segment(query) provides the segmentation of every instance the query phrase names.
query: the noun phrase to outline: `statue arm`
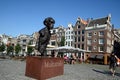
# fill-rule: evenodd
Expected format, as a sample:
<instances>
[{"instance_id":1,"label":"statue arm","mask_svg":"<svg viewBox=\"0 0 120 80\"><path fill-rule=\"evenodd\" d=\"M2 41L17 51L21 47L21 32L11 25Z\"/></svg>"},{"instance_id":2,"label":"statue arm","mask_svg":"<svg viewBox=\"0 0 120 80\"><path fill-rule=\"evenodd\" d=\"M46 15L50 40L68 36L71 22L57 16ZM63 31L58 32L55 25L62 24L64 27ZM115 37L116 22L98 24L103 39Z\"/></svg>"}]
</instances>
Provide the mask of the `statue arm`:
<instances>
[{"instance_id":1,"label":"statue arm","mask_svg":"<svg viewBox=\"0 0 120 80\"><path fill-rule=\"evenodd\" d=\"M48 36L46 35L48 34L45 30L38 33L41 35L39 35L39 39L40 43L45 43L47 40Z\"/></svg>"}]
</instances>

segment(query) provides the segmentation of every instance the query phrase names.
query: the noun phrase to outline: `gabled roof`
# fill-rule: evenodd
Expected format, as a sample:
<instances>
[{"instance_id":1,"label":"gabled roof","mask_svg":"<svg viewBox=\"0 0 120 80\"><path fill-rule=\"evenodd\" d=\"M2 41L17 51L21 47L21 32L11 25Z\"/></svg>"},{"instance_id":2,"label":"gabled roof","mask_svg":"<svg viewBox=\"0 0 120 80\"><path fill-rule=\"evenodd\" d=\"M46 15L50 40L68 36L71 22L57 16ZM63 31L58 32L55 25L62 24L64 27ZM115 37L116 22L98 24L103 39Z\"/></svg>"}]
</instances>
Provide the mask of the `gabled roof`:
<instances>
[{"instance_id":1,"label":"gabled roof","mask_svg":"<svg viewBox=\"0 0 120 80\"><path fill-rule=\"evenodd\" d=\"M100 25L107 24L108 17L103 17L105 18L94 19L96 20L90 20L90 23L89 21L88 27L95 26L93 25L99 24Z\"/></svg>"}]
</instances>

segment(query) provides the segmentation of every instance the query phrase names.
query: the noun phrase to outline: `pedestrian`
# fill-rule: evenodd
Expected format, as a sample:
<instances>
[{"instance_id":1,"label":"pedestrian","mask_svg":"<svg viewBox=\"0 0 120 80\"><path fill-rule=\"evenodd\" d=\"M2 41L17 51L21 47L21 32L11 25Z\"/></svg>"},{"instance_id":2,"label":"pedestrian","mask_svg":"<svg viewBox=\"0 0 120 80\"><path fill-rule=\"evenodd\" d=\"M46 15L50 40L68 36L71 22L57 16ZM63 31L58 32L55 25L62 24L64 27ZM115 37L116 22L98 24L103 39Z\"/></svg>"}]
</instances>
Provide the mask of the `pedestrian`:
<instances>
[{"instance_id":1,"label":"pedestrian","mask_svg":"<svg viewBox=\"0 0 120 80\"><path fill-rule=\"evenodd\" d=\"M111 53L109 61L110 61L109 68L112 74L112 76L115 76L115 71L117 64L116 66L117 60L116 55L113 53Z\"/></svg>"}]
</instances>

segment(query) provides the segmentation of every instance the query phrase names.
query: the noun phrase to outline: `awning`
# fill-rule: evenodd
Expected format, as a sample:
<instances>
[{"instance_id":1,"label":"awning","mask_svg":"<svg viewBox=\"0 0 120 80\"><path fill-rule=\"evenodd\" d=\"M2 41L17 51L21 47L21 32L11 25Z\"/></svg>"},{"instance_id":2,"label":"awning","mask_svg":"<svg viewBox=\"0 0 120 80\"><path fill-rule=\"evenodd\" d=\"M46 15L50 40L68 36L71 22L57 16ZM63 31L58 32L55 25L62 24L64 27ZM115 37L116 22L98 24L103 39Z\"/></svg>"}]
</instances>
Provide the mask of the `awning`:
<instances>
[{"instance_id":1,"label":"awning","mask_svg":"<svg viewBox=\"0 0 120 80\"><path fill-rule=\"evenodd\" d=\"M90 54L89 58L96 59L103 59L104 55L102 54Z\"/></svg>"},{"instance_id":2,"label":"awning","mask_svg":"<svg viewBox=\"0 0 120 80\"><path fill-rule=\"evenodd\" d=\"M52 50L60 52L66 52L75 53L82 52L86 52L86 50L81 49L69 46L63 46L59 47L49 48L47 48L48 52L50 50Z\"/></svg>"},{"instance_id":3,"label":"awning","mask_svg":"<svg viewBox=\"0 0 120 80\"><path fill-rule=\"evenodd\" d=\"M90 57L88 58L96 58L96 55L94 54L90 54Z\"/></svg>"},{"instance_id":4,"label":"awning","mask_svg":"<svg viewBox=\"0 0 120 80\"><path fill-rule=\"evenodd\" d=\"M47 48L54 48L56 46L51 45L47 45ZM35 44L31 45L27 45L31 47L35 47Z\"/></svg>"},{"instance_id":5,"label":"awning","mask_svg":"<svg viewBox=\"0 0 120 80\"><path fill-rule=\"evenodd\" d=\"M103 59L104 56L102 55L96 55L96 59Z\"/></svg>"}]
</instances>

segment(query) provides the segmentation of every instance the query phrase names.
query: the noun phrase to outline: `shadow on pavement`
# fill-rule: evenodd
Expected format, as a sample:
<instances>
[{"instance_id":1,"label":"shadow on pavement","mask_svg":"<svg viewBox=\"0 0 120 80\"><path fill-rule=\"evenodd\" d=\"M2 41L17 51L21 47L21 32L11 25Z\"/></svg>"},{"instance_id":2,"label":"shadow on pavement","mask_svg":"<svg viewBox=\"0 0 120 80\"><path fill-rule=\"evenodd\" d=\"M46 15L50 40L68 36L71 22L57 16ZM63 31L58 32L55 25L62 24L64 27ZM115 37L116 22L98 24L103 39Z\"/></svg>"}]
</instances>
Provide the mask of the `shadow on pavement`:
<instances>
[{"instance_id":1,"label":"shadow on pavement","mask_svg":"<svg viewBox=\"0 0 120 80\"><path fill-rule=\"evenodd\" d=\"M103 71L95 69L91 69L94 71L100 73L111 76L111 72L109 71ZM120 73L115 73L116 76L120 77Z\"/></svg>"},{"instance_id":2,"label":"shadow on pavement","mask_svg":"<svg viewBox=\"0 0 120 80\"><path fill-rule=\"evenodd\" d=\"M92 69L93 71L104 74L111 76L111 75L110 71L103 71L95 69Z\"/></svg>"}]
</instances>

